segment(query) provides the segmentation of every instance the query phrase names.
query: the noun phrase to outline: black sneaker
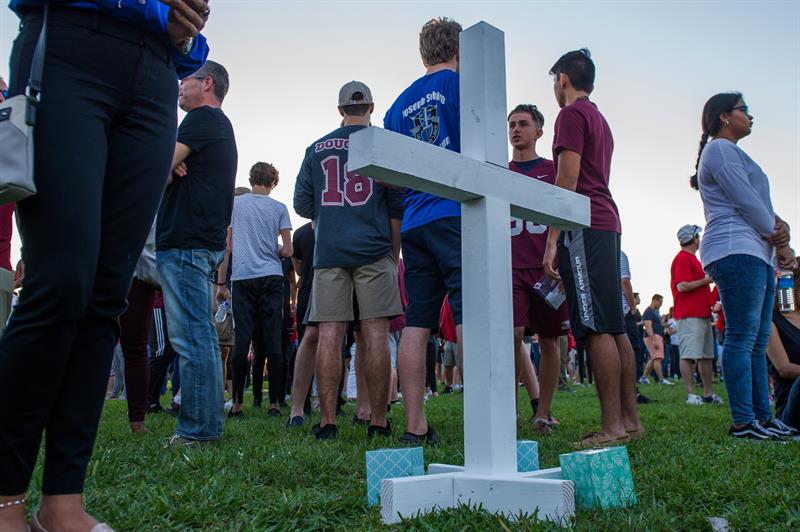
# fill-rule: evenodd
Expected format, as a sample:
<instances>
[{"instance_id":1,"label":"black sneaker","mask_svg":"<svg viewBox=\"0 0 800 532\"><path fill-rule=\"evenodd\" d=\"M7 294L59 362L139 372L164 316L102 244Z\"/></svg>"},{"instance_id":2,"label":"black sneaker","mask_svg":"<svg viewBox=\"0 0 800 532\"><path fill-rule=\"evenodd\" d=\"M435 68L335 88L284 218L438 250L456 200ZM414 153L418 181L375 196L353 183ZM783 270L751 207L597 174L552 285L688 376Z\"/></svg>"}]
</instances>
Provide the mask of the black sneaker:
<instances>
[{"instance_id":1,"label":"black sneaker","mask_svg":"<svg viewBox=\"0 0 800 532\"><path fill-rule=\"evenodd\" d=\"M729 427L729 435L735 438L742 439L747 439L759 441L765 441L774 440L775 438L772 434L767 432L758 422L754 421L738 429L733 426Z\"/></svg>"},{"instance_id":2,"label":"black sneaker","mask_svg":"<svg viewBox=\"0 0 800 532\"><path fill-rule=\"evenodd\" d=\"M391 437L392 433L391 425L389 419L387 419L385 427L374 425L369 425L367 432L368 439L371 439L377 436L380 437Z\"/></svg>"},{"instance_id":3,"label":"black sneaker","mask_svg":"<svg viewBox=\"0 0 800 532\"><path fill-rule=\"evenodd\" d=\"M271 407L268 411L268 416L271 417L281 417L281 413L279 409L274 407Z\"/></svg>"},{"instance_id":4,"label":"black sneaker","mask_svg":"<svg viewBox=\"0 0 800 532\"><path fill-rule=\"evenodd\" d=\"M226 418L231 419L241 419L245 418L243 410L241 410L234 412L231 410Z\"/></svg>"},{"instance_id":5,"label":"black sneaker","mask_svg":"<svg viewBox=\"0 0 800 532\"><path fill-rule=\"evenodd\" d=\"M656 400L651 399L644 395L640 393L637 393L637 395L636 399L638 404L649 404L657 402Z\"/></svg>"},{"instance_id":6,"label":"black sneaker","mask_svg":"<svg viewBox=\"0 0 800 532\"><path fill-rule=\"evenodd\" d=\"M180 413L181 406L173 401L170 405L168 409L164 411L171 416L176 417L178 417Z\"/></svg>"},{"instance_id":7,"label":"black sneaker","mask_svg":"<svg viewBox=\"0 0 800 532\"><path fill-rule=\"evenodd\" d=\"M791 438L797 434L798 432L782 423L778 424L774 418L764 423L760 423L760 426L767 432L774 435L776 437L782 439L787 439Z\"/></svg>"},{"instance_id":8,"label":"black sneaker","mask_svg":"<svg viewBox=\"0 0 800 532\"><path fill-rule=\"evenodd\" d=\"M303 426L304 422L304 420L303 416L293 416L295 417L290 417L288 421L287 419L286 427L289 428L299 428Z\"/></svg>"},{"instance_id":9,"label":"black sneaker","mask_svg":"<svg viewBox=\"0 0 800 532\"><path fill-rule=\"evenodd\" d=\"M451 385L446 385L443 391L444 394L449 394L453 392L453 389Z\"/></svg>"},{"instance_id":10,"label":"black sneaker","mask_svg":"<svg viewBox=\"0 0 800 532\"><path fill-rule=\"evenodd\" d=\"M771 422L776 426L782 430L788 432L791 437L795 439L800 438L800 430L797 429L786 424L779 419L775 418Z\"/></svg>"},{"instance_id":11,"label":"black sneaker","mask_svg":"<svg viewBox=\"0 0 800 532\"><path fill-rule=\"evenodd\" d=\"M318 440L332 440L336 439L338 430L336 424L328 424L323 427L320 426L320 424L316 424L312 429L311 434Z\"/></svg>"},{"instance_id":12,"label":"black sneaker","mask_svg":"<svg viewBox=\"0 0 800 532\"><path fill-rule=\"evenodd\" d=\"M438 435L429 424L427 433L421 435L417 435L410 432L406 432L398 438L402 444L413 447L420 446L424 444L431 446L436 446L440 442Z\"/></svg>"},{"instance_id":13,"label":"black sneaker","mask_svg":"<svg viewBox=\"0 0 800 532\"><path fill-rule=\"evenodd\" d=\"M149 405L147 409L146 410L146 414L148 414L163 413L164 411L163 407L158 403L154 403L156 404Z\"/></svg>"},{"instance_id":14,"label":"black sneaker","mask_svg":"<svg viewBox=\"0 0 800 532\"><path fill-rule=\"evenodd\" d=\"M369 425L370 421L369 419L362 419L357 416L357 414L354 414L352 420L352 424L356 426L365 426Z\"/></svg>"}]
</instances>

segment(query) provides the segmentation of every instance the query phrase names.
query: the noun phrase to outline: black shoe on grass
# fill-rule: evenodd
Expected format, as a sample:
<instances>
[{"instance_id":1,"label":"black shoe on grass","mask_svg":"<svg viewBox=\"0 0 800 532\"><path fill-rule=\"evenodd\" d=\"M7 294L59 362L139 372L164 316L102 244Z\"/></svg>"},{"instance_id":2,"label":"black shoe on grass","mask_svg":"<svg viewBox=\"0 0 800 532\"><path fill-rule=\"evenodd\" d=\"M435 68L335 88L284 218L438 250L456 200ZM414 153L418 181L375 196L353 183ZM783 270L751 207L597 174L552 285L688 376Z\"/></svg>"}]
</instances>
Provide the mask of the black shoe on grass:
<instances>
[{"instance_id":1,"label":"black shoe on grass","mask_svg":"<svg viewBox=\"0 0 800 532\"><path fill-rule=\"evenodd\" d=\"M336 424L328 424L323 427L320 426L320 424L316 424L312 429L312 433L317 440L336 440L338 430Z\"/></svg>"},{"instance_id":2,"label":"black shoe on grass","mask_svg":"<svg viewBox=\"0 0 800 532\"><path fill-rule=\"evenodd\" d=\"M390 437L392 434L392 430L391 425L389 420L387 418L385 427L375 425L371 425L368 427L367 434L368 439L371 439L375 437Z\"/></svg>"},{"instance_id":3,"label":"black shoe on grass","mask_svg":"<svg viewBox=\"0 0 800 532\"><path fill-rule=\"evenodd\" d=\"M432 446L436 446L440 442L438 435L429 424L427 433L421 435L417 435L410 432L406 432L398 438L402 444L412 447L421 446L425 444Z\"/></svg>"},{"instance_id":4,"label":"black shoe on grass","mask_svg":"<svg viewBox=\"0 0 800 532\"><path fill-rule=\"evenodd\" d=\"M777 439L774 435L767 431L757 422L754 421L739 428L732 426L729 429L729 435L738 439L745 439L759 441L768 441Z\"/></svg>"},{"instance_id":5,"label":"black shoe on grass","mask_svg":"<svg viewBox=\"0 0 800 532\"><path fill-rule=\"evenodd\" d=\"M362 419L357 416L357 414L354 414L352 420L352 424L355 426L365 426L369 425L370 421L369 419Z\"/></svg>"},{"instance_id":6,"label":"black shoe on grass","mask_svg":"<svg viewBox=\"0 0 800 532\"><path fill-rule=\"evenodd\" d=\"M289 428L300 428L304 425L304 420L303 416L293 416L295 417L290 417L288 421L287 419L286 427Z\"/></svg>"}]
</instances>

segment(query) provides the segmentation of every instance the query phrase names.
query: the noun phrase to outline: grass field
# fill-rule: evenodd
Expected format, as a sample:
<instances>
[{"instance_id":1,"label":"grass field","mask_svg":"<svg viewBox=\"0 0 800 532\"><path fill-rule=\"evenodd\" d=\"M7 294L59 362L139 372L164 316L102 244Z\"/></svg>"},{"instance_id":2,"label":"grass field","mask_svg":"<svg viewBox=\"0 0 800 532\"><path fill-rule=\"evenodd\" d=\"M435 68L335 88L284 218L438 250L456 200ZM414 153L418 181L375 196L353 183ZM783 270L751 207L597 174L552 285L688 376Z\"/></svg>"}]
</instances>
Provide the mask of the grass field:
<instances>
[{"instance_id":1,"label":"grass field","mask_svg":"<svg viewBox=\"0 0 800 532\"><path fill-rule=\"evenodd\" d=\"M85 491L90 511L119 530L261 530L380 529L379 509L366 506L365 450L397 445L395 438L367 442L364 427L351 427L352 406L345 407L350 415L341 421L337 442L316 442L307 432L287 432L284 418L268 418L265 410L246 409L247 419L225 423L224 439L217 448L167 449L163 445L174 430L175 420L164 414L147 416L148 434L130 434L124 401L107 401ZM726 406L686 406L681 387L643 386L642 391L660 402L640 408L648 435L628 446L639 502L633 509L578 513L571 527L577 530L709 530L708 517L727 518L733 530L787 530L800 528L800 444L753 443L734 441L726 435L728 412ZM562 423L555 436L537 437L523 423L518 437L540 441L540 467L558 467L558 454L571 451L570 443L597 426L597 401L593 388L581 388L572 393L558 392L553 411ZM473 508L460 508L404 522L398 529L429 530L535 530L556 528L530 517L514 523ZM439 448L425 448L425 462L463 463L462 394L451 394L428 401L429 418L444 440ZM403 426L402 406L391 413L397 436ZM31 494L31 506L37 505L38 487L35 482ZM528 419L531 408L521 399L523 418Z\"/></svg>"}]
</instances>

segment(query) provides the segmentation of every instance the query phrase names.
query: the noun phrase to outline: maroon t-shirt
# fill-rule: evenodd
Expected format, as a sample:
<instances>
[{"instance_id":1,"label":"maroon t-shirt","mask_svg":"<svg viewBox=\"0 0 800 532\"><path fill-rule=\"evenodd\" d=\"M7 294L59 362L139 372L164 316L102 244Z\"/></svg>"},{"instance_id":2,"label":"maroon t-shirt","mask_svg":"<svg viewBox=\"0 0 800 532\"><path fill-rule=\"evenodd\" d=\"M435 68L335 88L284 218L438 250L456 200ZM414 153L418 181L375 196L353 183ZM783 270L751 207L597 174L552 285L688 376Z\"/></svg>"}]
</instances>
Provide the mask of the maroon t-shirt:
<instances>
[{"instance_id":1,"label":"maroon t-shirt","mask_svg":"<svg viewBox=\"0 0 800 532\"><path fill-rule=\"evenodd\" d=\"M15 203L10 203L0 206L0 267L12 271L14 270L11 263L11 242L13 235L13 215L15 208Z\"/></svg>"},{"instance_id":2,"label":"maroon t-shirt","mask_svg":"<svg viewBox=\"0 0 800 532\"><path fill-rule=\"evenodd\" d=\"M558 163L558 154L563 150L570 150L582 156L576 192L589 197L591 204L591 228L621 233L621 226L617 207L609 189L609 182L613 145L613 138L607 122L594 103L581 98L560 110L554 128L553 155L556 168Z\"/></svg>"},{"instance_id":3,"label":"maroon t-shirt","mask_svg":"<svg viewBox=\"0 0 800 532\"><path fill-rule=\"evenodd\" d=\"M511 225L512 268L519 269L542 268L548 233L548 227L516 218L512 218ZM554 184L556 174L553 162L542 157L533 161L516 163L512 160L509 164L509 169L549 184Z\"/></svg>"}]
</instances>

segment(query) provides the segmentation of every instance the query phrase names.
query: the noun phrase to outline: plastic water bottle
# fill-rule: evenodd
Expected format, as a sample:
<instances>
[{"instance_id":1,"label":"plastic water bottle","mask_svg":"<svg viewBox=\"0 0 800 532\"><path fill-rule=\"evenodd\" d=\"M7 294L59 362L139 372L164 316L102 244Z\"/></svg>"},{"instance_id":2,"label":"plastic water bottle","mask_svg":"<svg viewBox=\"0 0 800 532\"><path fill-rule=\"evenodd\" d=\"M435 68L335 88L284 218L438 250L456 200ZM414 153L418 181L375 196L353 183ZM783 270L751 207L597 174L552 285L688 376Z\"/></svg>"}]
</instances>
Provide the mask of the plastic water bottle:
<instances>
[{"instance_id":1,"label":"plastic water bottle","mask_svg":"<svg viewBox=\"0 0 800 532\"><path fill-rule=\"evenodd\" d=\"M780 312L791 312L795 311L795 290L793 273L790 271L781 270L778 275L777 284L777 290L778 308Z\"/></svg>"},{"instance_id":2,"label":"plastic water bottle","mask_svg":"<svg viewBox=\"0 0 800 532\"><path fill-rule=\"evenodd\" d=\"M226 300L219 304L218 308L214 316L217 323L223 323L225 320L228 312L230 308L230 302Z\"/></svg>"}]
</instances>

